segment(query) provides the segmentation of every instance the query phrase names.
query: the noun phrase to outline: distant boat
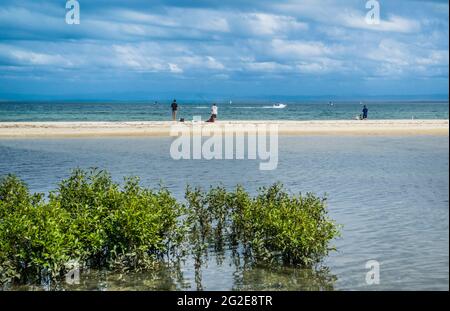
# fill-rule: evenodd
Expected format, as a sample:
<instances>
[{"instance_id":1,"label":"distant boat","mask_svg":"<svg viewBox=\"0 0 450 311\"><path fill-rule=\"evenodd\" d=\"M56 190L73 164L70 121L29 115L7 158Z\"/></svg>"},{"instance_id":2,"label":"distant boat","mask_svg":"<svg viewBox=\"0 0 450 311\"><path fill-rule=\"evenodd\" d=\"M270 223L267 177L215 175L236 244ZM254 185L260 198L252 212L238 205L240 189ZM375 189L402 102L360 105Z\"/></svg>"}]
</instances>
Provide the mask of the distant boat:
<instances>
[{"instance_id":1,"label":"distant boat","mask_svg":"<svg viewBox=\"0 0 450 311\"><path fill-rule=\"evenodd\" d=\"M271 107L277 109L282 109L286 107L288 105L284 104L278 103L280 104L275 104Z\"/></svg>"}]
</instances>

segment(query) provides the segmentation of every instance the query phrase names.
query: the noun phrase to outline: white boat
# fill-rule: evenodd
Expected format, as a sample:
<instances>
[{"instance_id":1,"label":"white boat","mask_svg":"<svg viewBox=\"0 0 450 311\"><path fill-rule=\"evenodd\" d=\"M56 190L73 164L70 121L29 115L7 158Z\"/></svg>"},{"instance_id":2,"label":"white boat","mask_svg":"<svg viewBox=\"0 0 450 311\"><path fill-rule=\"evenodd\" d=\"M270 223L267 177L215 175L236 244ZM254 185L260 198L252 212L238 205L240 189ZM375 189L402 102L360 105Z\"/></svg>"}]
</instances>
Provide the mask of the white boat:
<instances>
[{"instance_id":1,"label":"white boat","mask_svg":"<svg viewBox=\"0 0 450 311\"><path fill-rule=\"evenodd\" d=\"M280 104L275 104L271 107L278 109L281 109L286 107L288 105L284 104L278 103Z\"/></svg>"}]
</instances>

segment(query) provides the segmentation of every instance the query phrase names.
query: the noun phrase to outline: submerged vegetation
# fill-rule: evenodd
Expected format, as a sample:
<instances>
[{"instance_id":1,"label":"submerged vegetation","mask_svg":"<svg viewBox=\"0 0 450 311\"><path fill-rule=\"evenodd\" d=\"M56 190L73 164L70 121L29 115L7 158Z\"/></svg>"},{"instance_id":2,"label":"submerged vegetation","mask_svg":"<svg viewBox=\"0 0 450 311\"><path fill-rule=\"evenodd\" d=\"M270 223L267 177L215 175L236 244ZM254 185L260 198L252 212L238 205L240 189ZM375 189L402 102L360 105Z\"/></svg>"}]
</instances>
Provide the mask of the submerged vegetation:
<instances>
[{"instance_id":1,"label":"submerged vegetation","mask_svg":"<svg viewBox=\"0 0 450 311\"><path fill-rule=\"evenodd\" d=\"M178 202L166 188L150 189L140 186L138 178L127 178L122 186L115 182L107 172L93 169L89 171L77 169L45 198L43 194L31 194L24 182L11 174L0 179L0 283L37 281L45 276L56 280L75 267L114 270L123 272L154 268L166 262L180 260L188 255L193 255L196 265L201 265L201 257L212 247L219 255L226 248L232 250L232 255L241 254L247 264L254 266L262 263L280 266L289 265L303 267L309 267L319 262L332 249L329 245L330 241L339 234L337 226L328 218L325 201L311 194L301 195L289 195L279 183L267 188L262 188L254 198L239 185L232 192L222 187L211 188L208 192L198 188L186 187L185 202Z\"/></svg>"}]
</instances>

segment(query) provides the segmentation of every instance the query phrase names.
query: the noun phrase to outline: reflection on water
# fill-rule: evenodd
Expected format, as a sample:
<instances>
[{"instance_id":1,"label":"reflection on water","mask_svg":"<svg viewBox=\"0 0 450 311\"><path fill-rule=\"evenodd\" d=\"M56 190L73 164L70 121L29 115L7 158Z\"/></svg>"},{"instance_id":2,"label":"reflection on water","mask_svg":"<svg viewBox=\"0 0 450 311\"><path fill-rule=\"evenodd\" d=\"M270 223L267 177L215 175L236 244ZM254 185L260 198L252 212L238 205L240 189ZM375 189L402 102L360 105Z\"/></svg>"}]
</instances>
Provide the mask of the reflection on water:
<instances>
[{"instance_id":1,"label":"reflection on water","mask_svg":"<svg viewBox=\"0 0 450 311\"><path fill-rule=\"evenodd\" d=\"M244 270L242 279L237 282L233 288L235 290L290 290L315 291L334 290L334 283L336 279L336 276L331 274L328 268L323 267L316 269L297 269L286 267L273 268L269 269L262 267L257 267L249 270Z\"/></svg>"},{"instance_id":2,"label":"reflection on water","mask_svg":"<svg viewBox=\"0 0 450 311\"><path fill-rule=\"evenodd\" d=\"M323 264L329 271L296 270L291 268L257 267L246 265L242 258L235 264L236 258L225 253L220 256L211 251L202 258L201 266L191 257L180 264L180 271L149 273L137 273L123 276L101 272L83 273L79 288L118 289L195 289L213 290L266 288L364 290L449 290L449 153L448 137L419 136L415 137L280 137L278 169L271 171L258 171L259 160L177 161L171 159L169 152L171 140L167 138L123 138L0 140L0 174L15 173L28 183L32 191L49 191L75 167L100 167L109 170L115 180L120 182L123 176L138 175L145 186L157 186L161 179L178 200L182 200L186 183L207 188L211 185L222 184L229 189L240 183L253 194L258 187L281 181L292 193L312 191L320 196L327 193L330 216L343 226L342 237L332 242L338 249L326 258ZM364 264L369 260L378 260L380 264L380 285L368 286L365 282L366 269Z\"/></svg>"},{"instance_id":3,"label":"reflection on water","mask_svg":"<svg viewBox=\"0 0 450 311\"><path fill-rule=\"evenodd\" d=\"M207 254L203 254L196 259L190 258L184 261L173 262L159 265L156 269L134 272L123 273L104 270L91 270L87 269L80 272L80 276L77 281L68 283L62 278L56 282L45 278L40 282L22 285L10 285L4 290L83 290L118 291L135 290L139 291L160 290L298 290L327 291L334 290L334 284L336 280L336 276L332 274L328 268L320 265L313 268L300 268L292 267L253 265L247 261L236 252L231 251L221 252L210 250ZM209 269L210 260L215 260L215 265L217 282L212 284L206 275L207 280L203 280L203 271ZM222 287L220 280L224 271L232 271L232 280L227 287ZM189 266L193 267L193 271L189 271Z\"/></svg>"}]
</instances>

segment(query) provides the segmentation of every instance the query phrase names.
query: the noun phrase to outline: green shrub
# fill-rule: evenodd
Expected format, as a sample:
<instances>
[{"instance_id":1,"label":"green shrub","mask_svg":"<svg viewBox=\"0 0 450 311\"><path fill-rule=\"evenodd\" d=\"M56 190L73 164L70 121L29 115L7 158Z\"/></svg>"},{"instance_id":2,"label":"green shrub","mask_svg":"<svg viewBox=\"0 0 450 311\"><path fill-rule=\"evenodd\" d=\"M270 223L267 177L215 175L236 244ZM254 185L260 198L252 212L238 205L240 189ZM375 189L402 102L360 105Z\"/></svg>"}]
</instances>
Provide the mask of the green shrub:
<instances>
[{"instance_id":1,"label":"green shrub","mask_svg":"<svg viewBox=\"0 0 450 311\"><path fill-rule=\"evenodd\" d=\"M66 229L64 226L67 222L67 213L60 209L52 207L42 201L42 195L30 195L28 189L25 184L13 176L10 175L0 180L0 265L4 270L0 279L12 277L26 278L28 274L37 275L44 271L56 276L69 258L69 246L65 233Z\"/></svg>"},{"instance_id":2,"label":"green shrub","mask_svg":"<svg viewBox=\"0 0 450 311\"><path fill-rule=\"evenodd\" d=\"M155 263L155 259L160 259L171 250L171 243L175 246L179 244L180 237L184 233L180 232L179 219L181 215L181 209L176 201L167 190L163 188L155 192L140 187L137 179L128 179L125 184L125 191L121 193L122 205L111 213L107 230L107 249L111 250L110 260L126 260L126 267L135 269L143 265L140 263L151 264Z\"/></svg>"},{"instance_id":3,"label":"green shrub","mask_svg":"<svg viewBox=\"0 0 450 311\"><path fill-rule=\"evenodd\" d=\"M250 241L251 248L257 250L256 257L262 250L262 255L270 254L286 263L308 265L315 263L328 253L330 249L328 245L330 240L337 236L338 232L334 223L328 218L324 199L319 198L310 193L305 195L289 196L278 183L269 188L262 188L257 197L253 200L253 204L245 205L234 211L234 215L241 215L245 223L244 232L248 236L254 236Z\"/></svg>"},{"instance_id":4,"label":"green shrub","mask_svg":"<svg viewBox=\"0 0 450 311\"><path fill-rule=\"evenodd\" d=\"M157 260L170 252L182 235L178 225L181 209L179 205L166 189L162 188L155 192L140 187L137 179L128 179L122 189L113 182L110 175L103 171L94 170L90 171L75 170L69 178L61 182L57 190L50 194L48 202L44 202L41 195L30 195L25 184L13 176L7 176L0 181L0 281L4 282L13 279L27 280L29 276L38 277L44 274L55 277L65 272L69 262L76 262L81 266L133 269L146 268L153 265Z\"/></svg>"},{"instance_id":5,"label":"green shrub","mask_svg":"<svg viewBox=\"0 0 450 311\"><path fill-rule=\"evenodd\" d=\"M261 261L270 262L280 261L284 264L309 265L316 263L333 249L329 244L331 240L339 235L338 227L328 218L325 200L317 197L310 193L304 195L290 196L279 183L270 187L261 189L256 197L252 197L239 185L234 192L228 192L222 187L213 188L194 205L203 205L202 210L210 211L210 223L214 224L216 228L208 228L209 232L216 231L222 232L225 225L231 229L225 233L231 245L242 245L246 253L255 262ZM193 192L188 188L186 197L190 203L194 194L198 198L202 197L198 188Z\"/></svg>"},{"instance_id":6,"label":"green shrub","mask_svg":"<svg viewBox=\"0 0 450 311\"><path fill-rule=\"evenodd\" d=\"M201 258L209 246L214 246L215 252L223 254L223 248L228 244L234 252L239 248L252 263L265 262L309 266L320 261L330 251L329 242L339 234L337 226L328 217L324 200L311 194L293 196L288 194L280 184L261 189L254 198L240 186L229 192L223 187L212 188L205 192L198 188L186 187L186 205L178 203L164 187L154 190L141 187L137 178L127 178L122 187L114 181L107 172L94 169L87 171L77 169L43 200L43 194L31 194L24 183L10 174L0 180L0 282L35 280L43 276L59 277L75 265L83 267L119 269L125 271L152 267L173 258L179 261L188 250L194 255L196 270L201 264Z\"/></svg>"}]
</instances>

